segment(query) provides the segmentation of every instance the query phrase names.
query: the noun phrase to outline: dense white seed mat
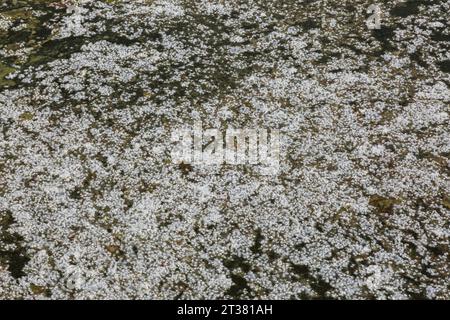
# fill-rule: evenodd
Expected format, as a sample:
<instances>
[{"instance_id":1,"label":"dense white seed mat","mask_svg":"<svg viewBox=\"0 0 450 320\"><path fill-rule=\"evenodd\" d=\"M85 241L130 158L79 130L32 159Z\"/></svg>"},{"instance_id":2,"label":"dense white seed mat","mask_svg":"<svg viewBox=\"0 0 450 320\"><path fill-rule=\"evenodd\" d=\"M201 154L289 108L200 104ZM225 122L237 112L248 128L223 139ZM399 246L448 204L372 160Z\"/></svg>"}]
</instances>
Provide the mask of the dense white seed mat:
<instances>
[{"instance_id":1,"label":"dense white seed mat","mask_svg":"<svg viewBox=\"0 0 450 320\"><path fill-rule=\"evenodd\" d=\"M450 298L450 184L449 77L450 67L449 0L375 1L179 0L131 1L16 1L0 3L0 298L94 299L99 298L151 299L200 298L356 298L363 299ZM263 175L257 165L176 165L171 162L171 131L192 124L201 120L205 128L276 128L283 134L279 175ZM368 5L378 1L382 13L381 30L369 30L366 24Z\"/></svg>"}]
</instances>

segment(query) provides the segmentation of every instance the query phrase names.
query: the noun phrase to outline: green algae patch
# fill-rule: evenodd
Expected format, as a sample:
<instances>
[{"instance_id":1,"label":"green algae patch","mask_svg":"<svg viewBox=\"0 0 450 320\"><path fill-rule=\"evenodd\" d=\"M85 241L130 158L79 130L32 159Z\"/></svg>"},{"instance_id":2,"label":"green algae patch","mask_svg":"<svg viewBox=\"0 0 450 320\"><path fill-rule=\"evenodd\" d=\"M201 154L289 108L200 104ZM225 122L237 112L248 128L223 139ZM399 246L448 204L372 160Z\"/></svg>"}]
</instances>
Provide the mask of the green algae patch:
<instances>
[{"instance_id":1,"label":"green algae patch","mask_svg":"<svg viewBox=\"0 0 450 320\"><path fill-rule=\"evenodd\" d=\"M1 63L0 64L0 88L11 86L15 85L15 82L12 80L6 79L7 76L17 70L14 69L14 68L7 66Z\"/></svg>"},{"instance_id":2,"label":"green algae patch","mask_svg":"<svg viewBox=\"0 0 450 320\"><path fill-rule=\"evenodd\" d=\"M448 196L444 196L443 200L442 201L442 205L446 208L450 210L450 195Z\"/></svg>"},{"instance_id":3,"label":"green algae patch","mask_svg":"<svg viewBox=\"0 0 450 320\"><path fill-rule=\"evenodd\" d=\"M46 56L36 55L31 55L28 61L29 66L30 65L35 65L43 63L49 60Z\"/></svg>"},{"instance_id":4,"label":"green algae patch","mask_svg":"<svg viewBox=\"0 0 450 320\"><path fill-rule=\"evenodd\" d=\"M47 295L45 294L49 291L48 290L47 288L43 286L39 286L34 284L31 284L30 287L30 291L35 295Z\"/></svg>"}]
</instances>

